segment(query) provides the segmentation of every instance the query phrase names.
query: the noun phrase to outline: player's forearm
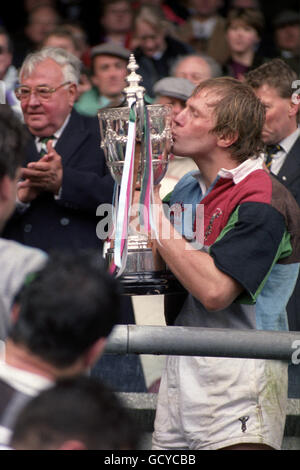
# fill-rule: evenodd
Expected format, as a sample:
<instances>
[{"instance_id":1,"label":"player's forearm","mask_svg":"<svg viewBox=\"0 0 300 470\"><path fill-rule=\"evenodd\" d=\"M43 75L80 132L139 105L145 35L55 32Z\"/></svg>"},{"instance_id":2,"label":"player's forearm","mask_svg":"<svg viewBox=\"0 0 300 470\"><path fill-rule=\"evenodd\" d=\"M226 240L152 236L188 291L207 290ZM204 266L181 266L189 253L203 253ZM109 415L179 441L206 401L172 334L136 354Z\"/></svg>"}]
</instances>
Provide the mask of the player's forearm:
<instances>
[{"instance_id":1,"label":"player's forearm","mask_svg":"<svg viewBox=\"0 0 300 470\"><path fill-rule=\"evenodd\" d=\"M204 305L207 310L219 310L224 308L231 304L243 289L236 281L216 267L213 259L209 254L200 251L192 247L190 243L180 236L165 216L161 216L159 224L159 244L157 241L157 248L170 269L186 289Z\"/></svg>"}]
</instances>

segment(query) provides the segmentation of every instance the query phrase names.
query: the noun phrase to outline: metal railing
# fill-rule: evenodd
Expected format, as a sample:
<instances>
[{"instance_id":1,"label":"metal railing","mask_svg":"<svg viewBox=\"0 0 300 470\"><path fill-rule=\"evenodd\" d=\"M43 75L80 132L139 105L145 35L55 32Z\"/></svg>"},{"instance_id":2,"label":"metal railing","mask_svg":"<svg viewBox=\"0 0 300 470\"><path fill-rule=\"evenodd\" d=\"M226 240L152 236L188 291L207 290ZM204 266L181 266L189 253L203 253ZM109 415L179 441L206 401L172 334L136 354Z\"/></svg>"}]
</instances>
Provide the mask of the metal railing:
<instances>
[{"instance_id":1,"label":"metal railing","mask_svg":"<svg viewBox=\"0 0 300 470\"><path fill-rule=\"evenodd\" d=\"M104 352L118 354L137 354L201 356L270 359L286 360L296 364L300 363L300 332L289 332L246 330L218 329L194 327L162 326L116 325L109 338Z\"/></svg>"}]
</instances>

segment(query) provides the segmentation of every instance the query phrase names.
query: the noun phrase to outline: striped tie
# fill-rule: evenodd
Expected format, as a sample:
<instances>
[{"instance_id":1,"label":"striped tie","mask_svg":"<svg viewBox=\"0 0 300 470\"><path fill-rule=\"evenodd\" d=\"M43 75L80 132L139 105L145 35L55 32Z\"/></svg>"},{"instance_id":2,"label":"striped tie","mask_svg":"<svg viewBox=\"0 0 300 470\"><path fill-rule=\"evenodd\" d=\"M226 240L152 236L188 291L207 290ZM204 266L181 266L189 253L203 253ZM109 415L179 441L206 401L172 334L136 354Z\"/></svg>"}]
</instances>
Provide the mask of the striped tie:
<instances>
[{"instance_id":1,"label":"striped tie","mask_svg":"<svg viewBox=\"0 0 300 470\"><path fill-rule=\"evenodd\" d=\"M266 158L265 163L268 169L269 167L270 169L272 162L273 158L278 152L282 150L282 147L278 144L274 145L271 145L267 147L266 154Z\"/></svg>"},{"instance_id":2,"label":"striped tie","mask_svg":"<svg viewBox=\"0 0 300 470\"><path fill-rule=\"evenodd\" d=\"M41 158L48 153L47 148L46 146L48 141L51 140L55 139L55 136L51 135L53 136L41 137L40 136L39 141L41 144L40 156Z\"/></svg>"}]
</instances>

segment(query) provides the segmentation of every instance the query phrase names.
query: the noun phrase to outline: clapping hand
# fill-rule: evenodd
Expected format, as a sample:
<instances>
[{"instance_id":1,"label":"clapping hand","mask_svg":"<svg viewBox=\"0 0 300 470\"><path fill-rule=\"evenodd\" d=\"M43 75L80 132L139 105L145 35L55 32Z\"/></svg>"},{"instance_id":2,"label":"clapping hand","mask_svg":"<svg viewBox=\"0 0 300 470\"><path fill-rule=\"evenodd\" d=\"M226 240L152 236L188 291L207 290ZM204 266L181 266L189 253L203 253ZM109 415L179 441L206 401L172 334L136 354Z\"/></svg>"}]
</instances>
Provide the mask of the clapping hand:
<instances>
[{"instance_id":1,"label":"clapping hand","mask_svg":"<svg viewBox=\"0 0 300 470\"><path fill-rule=\"evenodd\" d=\"M62 184L63 169L61 156L56 152L52 145L51 139L47 144L47 154L42 157L38 162L30 162L27 167L22 169L21 176L24 179L18 185L18 197L21 202L30 202L37 197L40 192L45 191L51 192L56 195L57 195Z\"/></svg>"}]
</instances>

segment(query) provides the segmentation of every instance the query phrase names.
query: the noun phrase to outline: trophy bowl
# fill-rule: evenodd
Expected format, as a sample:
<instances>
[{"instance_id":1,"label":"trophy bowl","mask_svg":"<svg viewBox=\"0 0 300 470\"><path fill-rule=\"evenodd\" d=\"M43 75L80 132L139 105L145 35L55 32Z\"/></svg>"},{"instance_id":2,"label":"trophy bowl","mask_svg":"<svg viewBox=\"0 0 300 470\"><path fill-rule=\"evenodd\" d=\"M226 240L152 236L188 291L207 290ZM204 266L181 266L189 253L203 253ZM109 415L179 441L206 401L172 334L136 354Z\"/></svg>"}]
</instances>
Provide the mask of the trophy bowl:
<instances>
[{"instance_id":1,"label":"trophy bowl","mask_svg":"<svg viewBox=\"0 0 300 470\"><path fill-rule=\"evenodd\" d=\"M106 255L107 265L115 267L117 263L119 270L117 274L122 282L125 295L166 294L180 292L182 288L161 257L149 233L141 230L141 226L135 224L131 215L131 205L136 199L137 191L141 189L141 200L147 203L148 213L152 208L152 193L149 188L160 183L167 170L169 154L172 142L171 122L172 118L172 106L155 104L147 105L144 99L145 89L139 85L142 76L136 74L137 64L132 53L127 66L131 73L126 78L129 86L124 89L127 104L123 107L99 109L98 114L101 138L101 147L104 152L108 168L117 186L121 188L122 198L121 211L118 205L119 200L117 197L118 215L118 220L126 223L126 242L122 245L126 247L125 254L120 263L120 242L125 240L124 233L118 235L111 243ZM128 173L124 171L126 161L130 157L132 177L129 184L127 177ZM118 261L114 262L114 257L117 252ZM144 191L147 186L147 199ZM123 182L123 172L126 176ZM123 198L126 193L126 202Z\"/></svg>"},{"instance_id":2,"label":"trophy bowl","mask_svg":"<svg viewBox=\"0 0 300 470\"><path fill-rule=\"evenodd\" d=\"M99 110L98 115L100 126L100 132L102 137L101 146L105 155L107 165L115 181L120 185L122 177L128 133L128 128L130 109L129 107L120 107L118 108L109 108ZM152 150L152 156L153 178L154 185L159 184L167 170L170 147L172 139L171 132L171 119L172 105L154 105L147 105L147 109L149 113L149 128ZM141 148L142 153L138 169L137 182L141 186L142 176L144 171L145 157Z\"/></svg>"},{"instance_id":3,"label":"trophy bowl","mask_svg":"<svg viewBox=\"0 0 300 470\"><path fill-rule=\"evenodd\" d=\"M143 233L138 232L129 225L128 242L128 251L126 268L121 278L125 295L167 294L178 290L179 284L167 267L164 261L157 251L153 253L152 241ZM101 136L101 147L104 152L107 165L115 182L121 185L128 134L130 107L120 107L118 108L108 108L99 110L98 114ZM159 184L167 171L170 148L172 140L171 133L171 121L172 105L156 105L147 105L149 116L149 129L152 152L153 185ZM136 185L141 186L145 163L146 163L142 145L140 149L141 154L138 167ZM106 251L106 262L109 266L114 256L114 250L113 246Z\"/></svg>"}]
</instances>

